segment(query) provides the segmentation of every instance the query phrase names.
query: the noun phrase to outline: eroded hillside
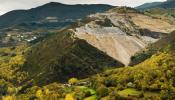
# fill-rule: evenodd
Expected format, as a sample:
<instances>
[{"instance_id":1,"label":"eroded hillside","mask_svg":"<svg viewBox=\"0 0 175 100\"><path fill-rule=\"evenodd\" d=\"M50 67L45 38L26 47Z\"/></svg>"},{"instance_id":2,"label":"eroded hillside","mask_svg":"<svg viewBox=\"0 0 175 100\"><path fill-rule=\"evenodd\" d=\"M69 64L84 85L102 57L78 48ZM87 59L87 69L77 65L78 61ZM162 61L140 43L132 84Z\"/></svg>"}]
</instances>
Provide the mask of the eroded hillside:
<instances>
[{"instance_id":1,"label":"eroded hillside","mask_svg":"<svg viewBox=\"0 0 175 100\"><path fill-rule=\"evenodd\" d=\"M173 25L163 20L150 17L142 14L130 8L115 8L103 13L99 13L94 15L90 15L89 18L92 19L96 19L84 25L74 29L74 31L78 38L86 40L89 43L100 50L106 53L110 56L126 65L128 65L130 61L130 57L147 46L148 44L156 42L157 40L166 35L174 30L175 30L175 25Z\"/></svg>"}]
</instances>

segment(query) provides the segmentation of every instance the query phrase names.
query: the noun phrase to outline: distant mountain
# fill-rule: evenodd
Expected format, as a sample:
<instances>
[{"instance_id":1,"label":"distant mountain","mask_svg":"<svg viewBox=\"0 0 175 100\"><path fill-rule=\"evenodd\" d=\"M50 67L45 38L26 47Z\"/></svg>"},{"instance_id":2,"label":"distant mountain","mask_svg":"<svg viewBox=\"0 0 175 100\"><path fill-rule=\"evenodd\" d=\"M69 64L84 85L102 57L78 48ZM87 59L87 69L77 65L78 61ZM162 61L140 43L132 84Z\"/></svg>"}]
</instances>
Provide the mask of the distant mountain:
<instances>
[{"instance_id":1,"label":"distant mountain","mask_svg":"<svg viewBox=\"0 0 175 100\"><path fill-rule=\"evenodd\" d=\"M162 3L163 2L154 2L150 3L146 3L141 5L135 8L140 9L145 9L156 6Z\"/></svg>"},{"instance_id":2,"label":"distant mountain","mask_svg":"<svg viewBox=\"0 0 175 100\"><path fill-rule=\"evenodd\" d=\"M168 0L164 2L158 2L146 3L137 7L136 8L136 9L145 10L143 9L157 8L175 8L175 0Z\"/></svg>"},{"instance_id":3,"label":"distant mountain","mask_svg":"<svg viewBox=\"0 0 175 100\"><path fill-rule=\"evenodd\" d=\"M49 3L39 7L30 9L28 10L15 10L7 13L1 16L0 17L0 28L9 27L15 25L22 24L29 25L33 25L44 23L56 23L71 22L86 16L90 14L98 12L102 12L112 7L109 5L98 4L90 5L67 5L55 2L50 2L52 3Z\"/></svg>"}]
</instances>

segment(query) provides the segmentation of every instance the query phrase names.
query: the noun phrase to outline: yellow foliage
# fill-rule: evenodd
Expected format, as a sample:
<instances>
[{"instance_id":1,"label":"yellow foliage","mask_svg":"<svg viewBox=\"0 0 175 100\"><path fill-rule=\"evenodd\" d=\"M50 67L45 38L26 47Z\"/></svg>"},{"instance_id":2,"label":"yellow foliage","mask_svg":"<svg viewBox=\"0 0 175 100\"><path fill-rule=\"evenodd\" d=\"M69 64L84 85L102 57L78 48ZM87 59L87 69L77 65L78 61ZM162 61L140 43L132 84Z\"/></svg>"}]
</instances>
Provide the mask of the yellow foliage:
<instances>
[{"instance_id":1,"label":"yellow foliage","mask_svg":"<svg viewBox=\"0 0 175 100\"><path fill-rule=\"evenodd\" d=\"M2 100L15 100L15 98L11 96L4 96L3 95Z\"/></svg>"},{"instance_id":2,"label":"yellow foliage","mask_svg":"<svg viewBox=\"0 0 175 100\"><path fill-rule=\"evenodd\" d=\"M74 95L73 93L69 94L66 94L65 99L66 100L75 100Z\"/></svg>"},{"instance_id":3,"label":"yellow foliage","mask_svg":"<svg viewBox=\"0 0 175 100\"><path fill-rule=\"evenodd\" d=\"M22 55L18 55L14 57L13 57L10 62L11 65L15 65L15 64L19 65L23 65L23 64L25 61L24 57Z\"/></svg>"},{"instance_id":4,"label":"yellow foliage","mask_svg":"<svg viewBox=\"0 0 175 100\"><path fill-rule=\"evenodd\" d=\"M45 89L44 91L47 96L50 92L49 89Z\"/></svg>"},{"instance_id":5,"label":"yellow foliage","mask_svg":"<svg viewBox=\"0 0 175 100\"><path fill-rule=\"evenodd\" d=\"M153 69L159 67L165 67L166 68L168 66L166 62L174 64L173 62L175 62L175 58L174 60L173 57L171 54L164 52L160 53L159 53L155 55L154 55L149 59L143 62L142 63L137 65L136 67L144 67L144 70L146 68L150 69L151 67Z\"/></svg>"},{"instance_id":6,"label":"yellow foliage","mask_svg":"<svg viewBox=\"0 0 175 100\"><path fill-rule=\"evenodd\" d=\"M68 80L69 85L70 84L74 84L78 82L78 79L76 78L72 78Z\"/></svg>"},{"instance_id":7,"label":"yellow foliage","mask_svg":"<svg viewBox=\"0 0 175 100\"><path fill-rule=\"evenodd\" d=\"M15 94L16 93L16 89L14 88L8 87L7 92L10 94Z\"/></svg>"},{"instance_id":8,"label":"yellow foliage","mask_svg":"<svg viewBox=\"0 0 175 100\"><path fill-rule=\"evenodd\" d=\"M41 98L43 95L43 93L41 89L40 89L36 92L35 96L36 94L36 97Z\"/></svg>"}]
</instances>

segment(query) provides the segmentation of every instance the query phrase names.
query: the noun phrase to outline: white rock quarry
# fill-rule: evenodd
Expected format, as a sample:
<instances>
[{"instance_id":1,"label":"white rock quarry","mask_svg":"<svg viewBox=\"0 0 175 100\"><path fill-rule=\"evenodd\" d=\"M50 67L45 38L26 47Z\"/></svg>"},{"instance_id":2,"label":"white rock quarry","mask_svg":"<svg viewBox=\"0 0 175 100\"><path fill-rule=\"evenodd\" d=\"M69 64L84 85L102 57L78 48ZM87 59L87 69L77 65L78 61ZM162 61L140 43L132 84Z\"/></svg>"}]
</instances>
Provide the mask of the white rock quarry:
<instances>
[{"instance_id":1,"label":"white rock quarry","mask_svg":"<svg viewBox=\"0 0 175 100\"><path fill-rule=\"evenodd\" d=\"M158 40L157 38L153 38L150 36L142 36L138 33L140 28L141 29L147 29L151 31L163 33L169 33L174 30L175 30L175 26L168 23L159 19L154 19L150 17L140 14L135 14L131 13L127 14L111 13L107 12L109 13L105 13L99 14L89 16L98 19L94 21L92 21L83 26L79 27L74 30L75 34L78 38L86 40L89 43L100 50L104 52L115 59L121 62L127 66L130 62L130 59L132 55L146 47L149 43L153 43L157 41ZM105 26L99 25L95 22L98 21L104 21L106 18L110 20L113 25L114 26ZM125 31L124 28L129 29Z\"/></svg>"}]
</instances>

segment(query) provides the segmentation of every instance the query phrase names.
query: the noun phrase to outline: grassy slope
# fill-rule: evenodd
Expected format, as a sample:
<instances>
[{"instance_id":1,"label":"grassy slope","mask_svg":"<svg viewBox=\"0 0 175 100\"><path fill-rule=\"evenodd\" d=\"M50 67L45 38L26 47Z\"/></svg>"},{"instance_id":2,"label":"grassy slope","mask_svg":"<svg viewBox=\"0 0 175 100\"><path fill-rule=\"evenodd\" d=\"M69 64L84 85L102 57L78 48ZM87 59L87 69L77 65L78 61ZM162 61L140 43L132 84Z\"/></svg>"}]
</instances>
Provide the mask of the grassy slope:
<instances>
[{"instance_id":1,"label":"grassy slope","mask_svg":"<svg viewBox=\"0 0 175 100\"><path fill-rule=\"evenodd\" d=\"M159 18L163 20L165 20L169 22L170 23L175 24L174 22L175 20L175 9L173 8L169 9L159 8L151 8L153 9L148 9L144 11L144 14L154 17Z\"/></svg>"}]
</instances>

